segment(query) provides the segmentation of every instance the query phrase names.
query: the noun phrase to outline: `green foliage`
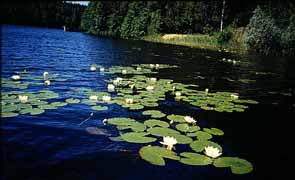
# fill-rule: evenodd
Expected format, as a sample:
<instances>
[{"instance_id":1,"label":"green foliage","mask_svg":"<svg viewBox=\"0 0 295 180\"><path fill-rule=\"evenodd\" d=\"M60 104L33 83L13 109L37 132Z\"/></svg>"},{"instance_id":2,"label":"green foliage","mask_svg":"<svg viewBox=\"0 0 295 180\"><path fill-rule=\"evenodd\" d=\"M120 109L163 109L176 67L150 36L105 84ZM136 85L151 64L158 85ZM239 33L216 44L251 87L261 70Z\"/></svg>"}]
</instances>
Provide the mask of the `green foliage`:
<instances>
[{"instance_id":1,"label":"green foliage","mask_svg":"<svg viewBox=\"0 0 295 180\"><path fill-rule=\"evenodd\" d=\"M181 158L180 161L181 163L189 165L200 166L208 165L212 163L212 159L208 157L197 153L184 152L180 154L182 156L186 158Z\"/></svg>"},{"instance_id":2,"label":"green foliage","mask_svg":"<svg viewBox=\"0 0 295 180\"><path fill-rule=\"evenodd\" d=\"M232 28L228 26L228 27L223 30L222 32L218 32L216 36L217 36L217 40L218 44L222 45L229 42L233 35L233 31L232 33L233 29Z\"/></svg>"},{"instance_id":3,"label":"green foliage","mask_svg":"<svg viewBox=\"0 0 295 180\"><path fill-rule=\"evenodd\" d=\"M237 174L243 174L250 173L253 169L253 167L251 163L246 160L235 157L221 157L217 159L216 159L213 164L216 167L230 167L232 172L232 173Z\"/></svg>"},{"instance_id":4,"label":"green foliage","mask_svg":"<svg viewBox=\"0 0 295 180\"><path fill-rule=\"evenodd\" d=\"M295 53L295 15L292 15L289 20L289 24L285 32L283 32L282 37L282 44L284 48L283 49L285 54L287 54L294 55Z\"/></svg>"},{"instance_id":5,"label":"green foliage","mask_svg":"<svg viewBox=\"0 0 295 180\"><path fill-rule=\"evenodd\" d=\"M166 158L174 160L180 160L180 157L176 155L177 154L172 151L168 150L162 147L154 146L152 146L148 145L150 146L145 146L140 149L139 153L142 159L143 159L154 165L163 166L165 165L165 161L164 158Z\"/></svg>"},{"instance_id":6,"label":"green foliage","mask_svg":"<svg viewBox=\"0 0 295 180\"><path fill-rule=\"evenodd\" d=\"M281 33L280 29L276 26L275 21L266 11L259 6L254 10L254 13L247 27L247 31L245 35L245 42L250 49L256 52L264 54L268 54L279 53L277 52L281 49L280 47L280 43Z\"/></svg>"},{"instance_id":7,"label":"green foliage","mask_svg":"<svg viewBox=\"0 0 295 180\"><path fill-rule=\"evenodd\" d=\"M149 134L150 133L138 132L129 132L131 133L127 133L121 134L121 138L126 141L128 142L135 143L148 143L156 141L156 138L148 137L145 136Z\"/></svg>"}]
</instances>

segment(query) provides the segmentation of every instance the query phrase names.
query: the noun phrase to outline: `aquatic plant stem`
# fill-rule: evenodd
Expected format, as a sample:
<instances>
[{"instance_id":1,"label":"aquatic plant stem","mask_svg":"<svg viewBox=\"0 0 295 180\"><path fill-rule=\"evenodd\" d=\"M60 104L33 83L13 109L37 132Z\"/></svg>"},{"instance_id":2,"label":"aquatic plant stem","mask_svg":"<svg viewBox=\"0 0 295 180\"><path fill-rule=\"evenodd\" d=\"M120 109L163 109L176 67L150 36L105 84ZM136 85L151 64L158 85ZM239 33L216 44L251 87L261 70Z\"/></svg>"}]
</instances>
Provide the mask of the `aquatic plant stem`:
<instances>
[{"instance_id":1,"label":"aquatic plant stem","mask_svg":"<svg viewBox=\"0 0 295 180\"><path fill-rule=\"evenodd\" d=\"M87 121L93 116L93 113L91 113L89 117L80 123L79 126L80 126Z\"/></svg>"}]
</instances>

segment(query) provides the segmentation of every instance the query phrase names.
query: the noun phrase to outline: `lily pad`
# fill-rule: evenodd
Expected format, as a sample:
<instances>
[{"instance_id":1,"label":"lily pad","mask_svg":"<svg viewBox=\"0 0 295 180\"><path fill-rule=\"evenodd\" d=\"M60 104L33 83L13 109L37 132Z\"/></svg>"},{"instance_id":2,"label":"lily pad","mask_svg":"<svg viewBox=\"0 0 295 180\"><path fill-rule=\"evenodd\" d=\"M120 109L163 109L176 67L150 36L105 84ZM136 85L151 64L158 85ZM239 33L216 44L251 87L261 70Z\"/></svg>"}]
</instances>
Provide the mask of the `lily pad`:
<instances>
[{"instance_id":1,"label":"lily pad","mask_svg":"<svg viewBox=\"0 0 295 180\"><path fill-rule=\"evenodd\" d=\"M224 132L221 130L217 128L213 128L209 129L210 128L205 128L202 130L213 135L217 135L220 136L224 135Z\"/></svg>"},{"instance_id":2,"label":"lily pad","mask_svg":"<svg viewBox=\"0 0 295 180\"><path fill-rule=\"evenodd\" d=\"M151 115L152 118L162 118L166 116L167 115L161 112L162 111L154 110L147 110L145 111L141 114L146 115Z\"/></svg>"},{"instance_id":3,"label":"lily pad","mask_svg":"<svg viewBox=\"0 0 295 180\"><path fill-rule=\"evenodd\" d=\"M128 142L133 143L148 143L156 141L158 139L151 137L147 137L145 136L150 134L149 133L139 132L129 132L131 133L127 133L121 134L122 139Z\"/></svg>"},{"instance_id":4,"label":"lily pad","mask_svg":"<svg viewBox=\"0 0 295 180\"><path fill-rule=\"evenodd\" d=\"M184 118L185 117L181 115L177 115L171 114L173 115L168 115L167 118L168 119L174 122L185 122Z\"/></svg>"},{"instance_id":5,"label":"lily pad","mask_svg":"<svg viewBox=\"0 0 295 180\"><path fill-rule=\"evenodd\" d=\"M143 131L147 128L146 127L143 123L135 122L131 122L133 123L128 123L128 125L121 125L116 127L120 130L131 129L132 131L139 132Z\"/></svg>"},{"instance_id":6,"label":"lily pad","mask_svg":"<svg viewBox=\"0 0 295 180\"><path fill-rule=\"evenodd\" d=\"M200 127L198 126L190 126L186 123L180 123L182 124L178 124L175 126L177 130L184 132L194 132L200 130Z\"/></svg>"},{"instance_id":7,"label":"lily pad","mask_svg":"<svg viewBox=\"0 0 295 180\"><path fill-rule=\"evenodd\" d=\"M1 112L1 116L2 118L15 117L19 115L18 113L10 112Z\"/></svg>"},{"instance_id":8,"label":"lily pad","mask_svg":"<svg viewBox=\"0 0 295 180\"><path fill-rule=\"evenodd\" d=\"M145 146L140 149L139 153L142 159L143 159L154 165L163 166L165 166L165 162L164 158L166 158L174 160L180 160L180 157L176 155L176 153L172 151L168 150L163 147L156 146L152 146L148 145L150 146Z\"/></svg>"},{"instance_id":9,"label":"lily pad","mask_svg":"<svg viewBox=\"0 0 295 180\"><path fill-rule=\"evenodd\" d=\"M241 159L237 157L221 157L217 159L215 159L213 165L216 167L230 167L231 170L233 174L245 174L249 173L253 170L253 166L249 161L242 159Z\"/></svg>"},{"instance_id":10,"label":"lily pad","mask_svg":"<svg viewBox=\"0 0 295 180\"><path fill-rule=\"evenodd\" d=\"M208 157L197 153L184 152L180 154L182 156L186 158L181 158L180 161L181 163L189 165L200 166L208 165L212 163L212 159Z\"/></svg>"},{"instance_id":11,"label":"lily pad","mask_svg":"<svg viewBox=\"0 0 295 180\"><path fill-rule=\"evenodd\" d=\"M134 119L122 117L123 118L113 118L107 119L107 123L115 125L128 125L134 123L135 121Z\"/></svg>"},{"instance_id":12,"label":"lily pad","mask_svg":"<svg viewBox=\"0 0 295 180\"><path fill-rule=\"evenodd\" d=\"M108 110L108 107L106 106L92 106L91 109L98 111Z\"/></svg>"},{"instance_id":13,"label":"lily pad","mask_svg":"<svg viewBox=\"0 0 295 180\"><path fill-rule=\"evenodd\" d=\"M177 131L169 128L157 127L152 127L154 128L149 128L147 131L151 134L155 136L170 136L176 134L181 134Z\"/></svg>"},{"instance_id":14,"label":"lily pad","mask_svg":"<svg viewBox=\"0 0 295 180\"><path fill-rule=\"evenodd\" d=\"M81 101L79 99L69 98L70 99L66 99L66 102L70 104L79 103Z\"/></svg>"},{"instance_id":15,"label":"lily pad","mask_svg":"<svg viewBox=\"0 0 295 180\"><path fill-rule=\"evenodd\" d=\"M32 108L30 111L31 116L32 115L36 115L41 114L44 112L46 112L42 109L36 108Z\"/></svg>"},{"instance_id":16,"label":"lily pad","mask_svg":"<svg viewBox=\"0 0 295 180\"><path fill-rule=\"evenodd\" d=\"M194 133L197 137L198 140L208 140L212 138L212 135L206 132L200 131L196 131L198 132L194 132Z\"/></svg>"},{"instance_id":17,"label":"lily pad","mask_svg":"<svg viewBox=\"0 0 295 180\"><path fill-rule=\"evenodd\" d=\"M193 141L190 145L190 146L194 151L199 152L200 152L204 150L206 146L211 146L217 148L221 151L222 151L222 147L216 143L211 141L201 140L195 140L197 141Z\"/></svg>"},{"instance_id":18,"label":"lily pad","mask_svg":"<svg viewBox=\"0 0 295 180\"><path fill-rule=\"evenodd\" d=\"M165 128L168 128L169 126L170 125L166 122L158 120L150 119L151 120L146 120L144 123L146 126L151 127L157 126Z\"/></svg>"}]
</instances>

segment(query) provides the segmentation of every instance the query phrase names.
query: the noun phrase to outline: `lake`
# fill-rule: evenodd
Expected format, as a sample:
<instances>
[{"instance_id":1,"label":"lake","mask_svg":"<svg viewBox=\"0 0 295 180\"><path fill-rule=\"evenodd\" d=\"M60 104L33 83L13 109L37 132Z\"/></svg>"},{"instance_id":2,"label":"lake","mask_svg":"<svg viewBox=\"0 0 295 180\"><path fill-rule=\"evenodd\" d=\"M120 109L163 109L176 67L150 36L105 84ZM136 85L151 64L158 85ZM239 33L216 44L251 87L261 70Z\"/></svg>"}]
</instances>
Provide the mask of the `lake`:
<instances>
[{"instance_id":1,"label":"lake","mask_svg":"<svg viewBox=\"0 0 295 180\"><path fill-rule=\"evenodd\" d=\"M248 99L255 100L259 104L249 104L247 109L242 112L220 112L212 110L205 110L185 102L168 99L160 102L158 109L167 114L189 115L195 117L200 127L215 127L224 131L224 136L215 136L213 140L222 146L224 156L240 157L252 163L253 171L247 174L240 175L232 174L229 168L217 168L212 165L204 166L189 166L173 160L166 160L166 166L157 166L144 161L138 154L139 149L145 145L112 140L108 137L119 135L118 130L112 125L103 123L103 119L115 117L129 117L140 119L142 110L136 111L131 111L116 104L108 104L108 110L98 111L91 109L89 105L81 103L71 104L55 109L50 109L38 115L22 114L15 117L1 118L2 143L2 179L160 179L248 179L269 179L274 175L284 171L284 166L291 155L283 149L290 144L288 138L293 132L288 130L294 117L295 62L293 57L266 57L254 55L234 55L223 51L219 52L131 40L125 40L97 37L77 32L65 32L59 29L52 29L23 26L2 25L1 52L2 78L9 78L18 72L28 71L32 76L42 76L45 71L62 77L45 88L59 94L57 101L64 101L69 97L84 98L81 94L73 95L73 90L80 88L87 88L97 92L106 92L108 83L104 80L116 77L112 74L93 72L89 71L91 64L103 66L106 70L112 66L130 66L134 64L162 64L177 65L178 68L159 69L159 73L154 75L156 78L171 79L179 83L198 85L197 90L202 91L208 88L210 92L225 92L238 93L241 99ZM44 89L43 85L37 83L30 85L21 91L35 92ZM176 145L176 152L183 150L182 145ZM1 92L11 90L7 87L3 87ZM238 63L231 63L234 59Z\"/></svg>"}]
</instances>

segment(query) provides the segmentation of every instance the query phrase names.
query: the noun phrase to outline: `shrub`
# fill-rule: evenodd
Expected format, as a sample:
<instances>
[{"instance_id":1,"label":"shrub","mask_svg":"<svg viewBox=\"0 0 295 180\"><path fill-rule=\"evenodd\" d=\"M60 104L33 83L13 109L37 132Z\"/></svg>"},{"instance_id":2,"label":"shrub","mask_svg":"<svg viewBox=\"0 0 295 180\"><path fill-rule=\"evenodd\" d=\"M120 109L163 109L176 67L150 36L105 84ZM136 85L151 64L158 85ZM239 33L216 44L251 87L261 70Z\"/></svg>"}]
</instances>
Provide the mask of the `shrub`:
<instances>
[{"instance_id":1,"label":"shrub","mask_svg":"<svg viewBox=\"0 0 295 180\"><path fill-rule=\"evenodd\" d=\"M222 45L229 42L230 38L231 39L233 35L232 28L230 27L225 28L222 32L218 32L216 36L217 36L217 40L218 44Z\"/></svg>"},{"instance_id":2,"label":"shrub","mask_svg":"<svg viewBox=\"0 0 295 180\"><path fill-rule=\"evenodd\" d=\"M273 18L269 15L261 8L258 6L254 11L254 13L248 25L247 26L247 30L245 34L245 42L249 49L259 53L266 54L280 53L280 43L281 35L280 30L275 24L275 22Z\"/></svg>"}]
</instances>

